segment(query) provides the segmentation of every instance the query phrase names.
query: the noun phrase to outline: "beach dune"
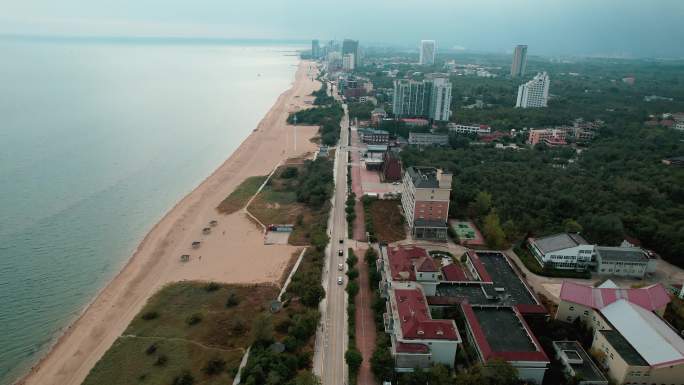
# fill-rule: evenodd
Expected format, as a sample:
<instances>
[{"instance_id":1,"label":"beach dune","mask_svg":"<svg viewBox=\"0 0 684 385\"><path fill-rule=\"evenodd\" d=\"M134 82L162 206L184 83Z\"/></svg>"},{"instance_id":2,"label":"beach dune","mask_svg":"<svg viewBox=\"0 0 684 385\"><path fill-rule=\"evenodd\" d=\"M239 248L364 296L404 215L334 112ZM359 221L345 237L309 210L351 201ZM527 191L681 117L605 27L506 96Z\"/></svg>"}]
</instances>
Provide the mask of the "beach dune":
<instances>
[{"instance_id":1,"label":"beach dune","mask_svg":"<svg viewBox=\"0 0 684 385\"><path fill-rule=\"evenodd\" d=\"M125 266L63 334L45 357L17 384L28 385L80 385L89 372L153 294L165 284L185 280L210 280L234 283L278 282L296 247L287 245L263 245L263 232L240 211L224 217L216 211L217 205L247 177L267 174L278 164L286 159L315 151L316 145L309 140L317 134L317 127L298 127L295 146L292 126L285 124L289 112L307 107L306 101L312 100L311 93L320 87L320 82L311 79L317 72L314 63L302 61L298 67L292 87L282 94L254 131L228 159L209 177L171 209L149 232ZM211 228L211 234L203 234L202 230L212 220L217 220L219 225ZM179 262L183 253L191 256L188 262ZM192 241L202 242L198 250L191 247Z\"/></svg>"}]
</instances>

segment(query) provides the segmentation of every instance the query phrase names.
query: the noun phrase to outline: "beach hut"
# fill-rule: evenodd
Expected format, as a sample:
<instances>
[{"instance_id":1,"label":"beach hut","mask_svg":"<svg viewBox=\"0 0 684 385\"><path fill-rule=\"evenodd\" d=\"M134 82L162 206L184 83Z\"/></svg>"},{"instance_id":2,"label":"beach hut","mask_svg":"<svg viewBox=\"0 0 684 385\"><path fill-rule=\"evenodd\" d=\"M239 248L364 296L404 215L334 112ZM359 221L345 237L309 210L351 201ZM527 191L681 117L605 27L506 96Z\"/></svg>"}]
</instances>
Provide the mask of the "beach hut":
<instances>
[{"instance_id":1,"label":"beach hut","mask_svg":"<svg viewBox=\"0 0 684 385\"><path fill-rule=\"evenodd\" d=\"M192 242L192 248L194 249L198 249L200 246L201 242L197 241L193 241L195 242Z\"/></svg>"},{"instance_id":2,"label":"beach hut","mask_svg":"<svg viewBox=\"0 0 684 385\"><path fill-rule=\"evenodd\" d=\"M202 233L206 235L211 233L211 228L209 227L205 227L204 229L203 227Z\"/></svg>"},{"instance_id":3,"label":"beach hut","mask_svg":"<svg viewBox=\"0 0 684 385\"><path fill-rule=\"evenodd\" d=\"M182 254L180 258L181 262L188 262L190 258L190 255L184 254L183 256Z\"/></svg>"}]
</instances>

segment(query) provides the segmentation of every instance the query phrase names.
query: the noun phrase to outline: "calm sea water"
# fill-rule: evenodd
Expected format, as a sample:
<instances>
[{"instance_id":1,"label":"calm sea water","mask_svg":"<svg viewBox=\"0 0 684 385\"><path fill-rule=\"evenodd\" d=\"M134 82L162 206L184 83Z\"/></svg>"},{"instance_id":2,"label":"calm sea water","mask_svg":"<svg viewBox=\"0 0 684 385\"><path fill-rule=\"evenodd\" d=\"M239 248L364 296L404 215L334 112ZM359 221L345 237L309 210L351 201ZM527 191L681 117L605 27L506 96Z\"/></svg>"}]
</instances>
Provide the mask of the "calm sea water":
<instances>
[{"instance_id":1,"label":"calm sea water","mask_svg":"<svg viewBox=\"0 0 684 385\"><path fill-rule=\"evenodd\" d=\"M297 60L292 51L303 48L294 44L263 44L210 41L30 41L0 38L0 229L0 384L5 385L20 375L48 348L58 334L120 269L144 235L168 209L204 179L233 152L293 80Z\"/></svg>"}]
</instances>

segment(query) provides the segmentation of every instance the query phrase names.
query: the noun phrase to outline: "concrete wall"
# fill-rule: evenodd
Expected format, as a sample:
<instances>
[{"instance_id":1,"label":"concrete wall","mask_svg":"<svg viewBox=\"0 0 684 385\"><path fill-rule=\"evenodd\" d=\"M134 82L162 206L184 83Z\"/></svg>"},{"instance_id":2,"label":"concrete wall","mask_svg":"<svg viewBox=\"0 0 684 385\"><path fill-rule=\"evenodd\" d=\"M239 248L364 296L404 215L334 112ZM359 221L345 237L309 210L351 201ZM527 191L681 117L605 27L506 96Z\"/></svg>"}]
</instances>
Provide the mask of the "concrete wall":
<instances>
[{"instance_id":1,"label":"concrete wall","mask_svg":"<svg viewBox=\"0 0 684 385\"><path fill-rule=\"evenodd\" d=\"M647 270L648 262L633 262L611 261L601 261L597 267L597 273L604 275L609 275L631 277L642 278Z\"/></svg>"},{"instance_id":2,"label":"concrete wall","mask_svg":"<svg viewBox=\"0 0 684 385\"><path fill-rule=\"evenodd\" d=\"M583 322L594 330L612 330L612 326L603 318L599 312L591 308L575 303L565 301L561 301L558 306L555 319L565 322L572 322L578 318Z\"/></svg>"}]
</instances>

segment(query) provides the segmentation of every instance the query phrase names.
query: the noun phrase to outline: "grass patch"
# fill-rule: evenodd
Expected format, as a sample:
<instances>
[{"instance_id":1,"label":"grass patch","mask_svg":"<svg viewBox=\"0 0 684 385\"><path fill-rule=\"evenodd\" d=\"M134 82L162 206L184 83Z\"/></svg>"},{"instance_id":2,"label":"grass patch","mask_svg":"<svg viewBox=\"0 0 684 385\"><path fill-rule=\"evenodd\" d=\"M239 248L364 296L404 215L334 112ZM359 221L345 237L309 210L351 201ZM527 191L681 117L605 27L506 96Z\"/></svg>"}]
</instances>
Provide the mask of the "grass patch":
<instances>
[{"instance_id":1,"label":"grass patch","mask_svg":"<svg viewBox=\"0 0 684 385\"><path fill-rule=\"evenodd\" d=\"M258 189L263 183L266 180L267 176L254 176L246 179L226 198L221 202L217 208L218 211L223 214L231 214L243 208L251 197L256 193Z\"/></svg>"},{"instance_id":2,"label":"grass patch","mask_svg":"<svg viewBox=\"0 0 684 385\"><path fill-rule=\"evenodd\" d=\"M294 224L294 229L289 239L289 244L300 246L308 245L315 242L316 233L327 226L327 217L329 209L329 197L332 191L327 185L332 182L332 173L321 181L318 181L320 169L333 169L330 160L318 160L314 162L307 161L295 164L289 162L278 168L266 185L249 206L249 211L265 225L274 224Z\"/></svg>"},{"instance_id":3,"label":"grass patch","mask_svg":"<svg viewBox=\"0 0 684 385\"><path fill-rule=\"evenodd\" d=\"M373 227L377 241L382 241L390 243L402 240L406 238L405 227L404 228L405 220L401 214L399 208L400 202L397 200L387 200L373 199L368 206L368 211Z\"/></svg>"},{"instance_id":4,"label":"grass patch","mask_svg":"<svg viewBox=\"0 0 684 385\"><path fill-rule=\"evenodd\" d=\"M277 297L278 289L272 285L229 285L194 282L184 282L167 286L154 295L88 375L83 385L105 384L110 385L148 384L157 385L171 385L175 379L187 372L197 384L224 384L232 381L244 352L251 342L252 321L260 314L267 312L269 301ZM225 306L229 298L233 298L235 303L231 306ZM145 316L152 313L158 315L152 318Z\"/></svg>"}]
</instances>

